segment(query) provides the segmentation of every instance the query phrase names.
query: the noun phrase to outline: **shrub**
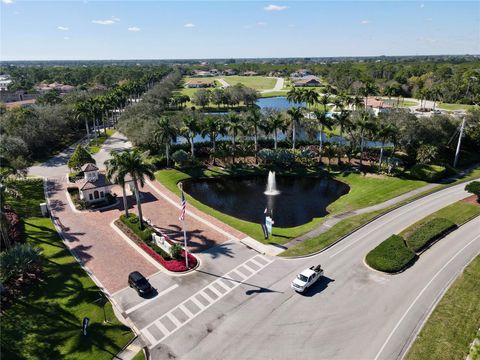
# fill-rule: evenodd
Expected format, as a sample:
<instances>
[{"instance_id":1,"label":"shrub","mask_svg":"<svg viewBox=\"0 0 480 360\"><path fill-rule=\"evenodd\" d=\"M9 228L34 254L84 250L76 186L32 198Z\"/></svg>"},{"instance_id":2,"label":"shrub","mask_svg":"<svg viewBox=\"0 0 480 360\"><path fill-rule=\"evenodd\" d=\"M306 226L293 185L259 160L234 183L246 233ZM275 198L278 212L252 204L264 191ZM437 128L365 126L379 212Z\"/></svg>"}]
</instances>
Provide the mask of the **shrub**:
<instances>
[{"instance_id":1,"label":"shrub","mask_svg":"<svg viewBox=\"0 0 480 360\"><path fill-rule=\"evenodd\" d=\"M23 225L20 216L15 212L11 209L5 206L4 214L8 227L7 231L8 237L11 243L17 243L23 241ZM2 251L4 244L2 241Z\"/></svg>"},{"instance_id":2,"label":"shrub","mask_svg":"<svg viewBox=\"0 0 480 360\"><path fill-rule=\"evenodd\" d=\"M73 169L78 170L85 164L90 163L95 163L95 161L91 155L83 146L79 144L76 148L74 152L68 161L67 165L68 165L69 169Z\"/></svg>"},{"instance_id":3,"label":"shrub","mask_svg":"<svg viewBox=\"0 0 480 360\"><path fill-rule=\"evenodd\" d=\"M415 164L410 170L411 175L417 179L429 182L433 182L438 180L442 178L446 175L447 171L445 167L437 165L421 164Z\"/></svg>"},{"instance_id":4,"label":"shrub","mask_svg":"<svg viewBox=\"0 0 480 360\"><path fill-rule=\"evenodd\" d=\"M141 228L140 230L140 222L138 217L134 214L129 214L128 218L124 215L120 215L120 220L128 227L144 242L150 240L152 235L152 231L150 228L146 227L142 230Z\"/></svg>"},{"instance_id":5,"label":"shrub","mask_svg":"<svg viewBox=\"0 0 480 360\"><path fill-rule=\"evenodd\" d=\"M271 163L276 160L276 155L274 151L274 150L269 149L265 148L266 149L261 149L258 153L258 157L262 163L267 164Z\"/></svg>"},{"instance_id":6,"label":"shrub","mask_svg":"<svg viewBox=\"0 0 480 360\"><path fill-rule=\"evenodd\" d=\"M183 250L181 246L178 244L173 244L170 249L170 254L173 259L177 259L178 260L181 256Z\"/></svg>"},{"instance_id":7,"label":"shrub","mask_svg":"<svg viewBox=\"0 0 480 360\"><path fill-rule=\"evenodd\" d=\"M368 265L377 270L389 273L393 273L401 271L411 264L416 257L416 254L406 246L404 239L398 235L392 235L367 254L366 261Z\"/></svg>"},{"instance_id":8,"label":"shrub","mask_svg":"<svg viewBox=\"0 0 480 360\"><path fill-rule=\"evenodd\" d=\"M407 238L406 243L408 247L414 252L418 252L427 246L434 241L442 237L448 232L455 228L456 224L448 219L442 218L434 218L421 226L412 234Z\"/></svg>"},{"instance_id":9,"label":"shrub","mask_svg":"<svg viewBox=\"0 0 480 360\"><path fill-rule=\"evenodd\" d=\"M25 243L26 244L16 244L0 254L0 279L3 284L11 279L15 279L23 277L26 274L36 269L41 262L40 249L33 247L29 244Z\"/></svg>"},{"instance_id":10,"label":"shrub","mask_svg":"<svg viewBox=\"0 0 480 360\"><path fill-rule=\"evenodd\" d=\"M473 181L465 186L465 190L470 193L477 195L477 201L480 202L480 182L478 181Z\"/></svg>"},{"instance_id":11,"label":"shrub","mask_svg":"<svg viewBox=\"0 0 480 360\"><path fill-rule=\"evenodd\" d=\"M172 154L172 158L174 161L176 165L181 167L185 165L188 161L189 160L189 156L188 153L183 150L177 150Z\"/></svg>"}]
</instances>

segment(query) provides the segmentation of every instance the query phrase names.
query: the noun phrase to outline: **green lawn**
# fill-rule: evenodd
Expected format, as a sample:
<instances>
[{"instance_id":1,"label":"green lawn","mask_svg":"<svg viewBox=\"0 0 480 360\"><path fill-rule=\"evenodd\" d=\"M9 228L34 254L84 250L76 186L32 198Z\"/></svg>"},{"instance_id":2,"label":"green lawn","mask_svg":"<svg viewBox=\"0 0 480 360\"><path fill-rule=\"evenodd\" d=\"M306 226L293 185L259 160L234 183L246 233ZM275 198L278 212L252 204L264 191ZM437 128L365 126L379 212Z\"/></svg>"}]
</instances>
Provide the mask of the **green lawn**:
<instances>
[{"instance_id":1,"label":"green lawn","mask_svg":"<svg viewBox=\"0 0 480 360\"><path fill-rule=\"evenodd\" d=\"M138 352L132 360L144 360L145 358L145 356L143 350L139 351L141 352Z\"/></svg>"},{"instance_id":2,"label":"green lawn","mask_svg":"<svg viewBox=\"0 0 480 360\"><path fill-rule=\"evenodd\" d=\"M438 103L437 107L441 109L452 111L457 110L466 110L470 109L474 107L474 105L458 104L440 103Z\"/></svg>"},{"instance_id":3,"label":"green lawn","mask_svg":"<svg viewBox=\"0 0 480 360\"><path fill-rule=\"evenodd\" d=\"M426 185L426 182L415 180L404 179L396 177L369 175L365 176L361 174L350 173L348 174L341 174L334 177L338 180L347 183L351 188L350 192L331 204L327 209L331 213L339 213L374 205L420 187Z\"/></svg>"},{"instance_id":4,"label":"green lawn","mask_svg":"<svg viewBox=\"0 0 480 360\"><path fill-rule=\"evenodd\" d=\"M443 218L447 219L460 226L460 225L476 216L480 215L480 206L462 201L459 201L448 206L443 208L436 212L420 220L414 224L403 230L399 235L407 239L419 228L424 224L428 222L433 219Z\"/></svg>"},{"instance_id":5,"label":"green lawn","mask_svg":"<svg viewBox=\"0 0 480 360\"><path fill-rule=\"evenodd\" d=\"M367 206L383 201L423 185L421 181L406 180L390 177L376 178L351 173L333 176L338 180L348 183L351 187L351 191L329 206L328 210L332 215ZM260 224L245 221L222 213L197 201L187 194L187 199L192 205L250 236L258 241L265 242ZM179 194L179 190L176 184L181 181L194 177L212 177L229 175L220 169L211 169L204 171L188 173L176 170L162 170L156 173L156 179L172 191ZM282 244L320 225L327 217L316 218L306 224L291 228L280 228L274 227L273 234L267 242ZM292 173L284 172L285 175L310 176L321 174L319 173L305 171L304 173ZM232 175L254 175L262 172L258 170L250 169ZM347 223L341 226L346 226L350 229L353 224ZM367 191L357 188L366 187ZM276 173L280 175L281 171Z\"/></svg>"},{"instance_id":6,"label":"green lawn","mask_svg":"<svg viewBox=\"0 0 480 360\"><path fill-rule=\"evenodd\" d=\"M31 210L27 212L21 200L9 201L16 209L23 209L22 213L32 217L24 218L26 242L41 248L44 260L42 280L26 289L23 297L18 299L10 308L5 311L0 322L2 359L111 359L134 336L129 328L121 324L114 315L111 304L107 302L105 308L106 316L109 323L103 324L104 314L102 308L96 300L100 298L100 291L63 244L49 218L34 217L38 214L38 205L43 199L42 182L28 183L19 181L19 188L24 200L31 205ZM81 334L82 319L89 316L90 321L88 337Z\"/></svg>"},{"instance_id":7,"label":"green lawn","mask_svg":"<svg viewBox=\"0 0 480 360\"><path fill-rule=\"evenodd\" d=\"M480 326L480 256L477 256L450 288L443 297L431 315L406 356L406 360L438 360L465 359L469 351L470 344L475 337Z\"/></svg>"},{"instance_id":8,"label":"green lawn","mask_svg":"<svg viewBox=\"0 0 480 360\"><path fill-rule=\"evenodd\" d=\"M264 93L260 93L260 98L268 98L275 97L286 96L288 91L289 90L283 90L279 91L276 91Z\"/></svg>"},{"instance_id":9,"label":"green lawn","mask_svg":"<svg viewBox=\"0 0 480 360\"><path fill-rule=\"evenodd\" d=\"M107 129L106 136L102 130L100 137L98 137L90 141L88 149L91 154L95 154L99 152L104 142L115 133L116 129Z\"/></svg>"},{"instance_id":10,"label":"green lawn","mask_svg":"<svg viewBox=\"0 0 480 360\"><path fill-rule=\"evenodd\" d=\"M416 253L407 247L403 238L397 235L392 235L385 240L367 254L365 261L371 268L388 273L395 273L404 269L416 259Z\"/></svg>"},{"instance_id":11,"label":"green lawn","mask_svg":"<svg viewBox=\"0 0 480 360\"><path fill-rule=\"evenodd\" d=\"M276 78L269 78L262 76L225 76L221 78L223 78L228 84L232 86L238 84L236 83L240 83L248 87L253 88L257 90L266 90L274 88L276 82Z\"/></svg>"}]
</instances>

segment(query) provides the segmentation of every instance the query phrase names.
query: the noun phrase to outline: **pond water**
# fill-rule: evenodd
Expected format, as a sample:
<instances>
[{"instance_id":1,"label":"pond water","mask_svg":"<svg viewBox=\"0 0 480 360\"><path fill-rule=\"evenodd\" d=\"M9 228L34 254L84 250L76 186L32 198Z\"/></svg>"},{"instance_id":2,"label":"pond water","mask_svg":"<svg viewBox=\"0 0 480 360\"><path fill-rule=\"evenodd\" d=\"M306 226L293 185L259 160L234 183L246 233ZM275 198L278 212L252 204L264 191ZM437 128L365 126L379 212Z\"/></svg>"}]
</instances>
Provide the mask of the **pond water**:
<instances>
[{"instance_id":1,"label":"pond water","mask_svg":"<svg viewBox=\"0 0 480 360\"><path fill-rule=\"evenodd\" d=\"M275 223L273 227L291 227L304 224L316 217L321 217L327 215L327 206L349 191L349 186L339 181L327 178L320 178L281 176L276 176L276 186L281 194L273 196L264 195L267 185L267 175L247 177L191 180L183 183L184 190L197 200L221 212L240 219L261 224L264 220L264 210L267 208Z\"/></svg>"},{"instance_id":2,"label":"pond water","mask_svg":"<svg viewBox=\"0 0 480 360\"><path fill-rule=\"evenodd\" d=\"M262 110L269 109L279 110L280 111L287 110L292 107L304 107L307 105L304 103L298 103L290 102L286 97L282 96L281 97L261 98L256 101L256 105Z\"/></svg>"}]
</instances>

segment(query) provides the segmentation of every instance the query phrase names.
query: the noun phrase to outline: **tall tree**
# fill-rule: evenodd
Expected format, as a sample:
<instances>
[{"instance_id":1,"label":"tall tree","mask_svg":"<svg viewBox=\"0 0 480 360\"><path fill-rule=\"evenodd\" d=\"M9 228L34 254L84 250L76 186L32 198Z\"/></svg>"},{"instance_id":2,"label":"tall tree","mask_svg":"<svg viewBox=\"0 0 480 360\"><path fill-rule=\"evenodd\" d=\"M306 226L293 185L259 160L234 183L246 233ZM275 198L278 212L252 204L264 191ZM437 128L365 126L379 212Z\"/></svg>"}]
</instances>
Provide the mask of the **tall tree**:
<instances>
[{"instance_id":1,"label":"tall tree","mask_svg":"<svg viewBox=\"0 0 480 360\"><path fill-rule=\"evenodd\" d=\"M285 119L282 113L280 112L274 112L269 115L268 122L268 127L272 130L274 138L274 149L277 150L278 138L278 131L285 131Z\"/></svg>"},{"instance_id":2,"label":"tall tree","mask_svg":"<svg viewBox=\"0 0 480 360\"><path fill-rule=\"evenodd\" d=\"M247 124L250 126L253 131L254 139L255 162L257 165L258 161L258 131L261 124L262 119L262 115L259 109L257 108L250 108L247 114L246 119Z\"/></svg>"},{"instance_id":3,"label":"tall tree","mask_svg":"<svg viewBox=\"0 0 480 360\"><path fill-rule=\"evenodd\" d=\"M110 181L117 184L121 186L122 190L123 201L125 216L128 217L128 205L125 186L126 184L125 179L127 175L126 169L126 165L125 165L128 154L124 152L113 152L111 154L112 158L104 162L107 170L106 175L109 180Z\"/></svg>"},{"instance_id":4,"label":"tall tree","mask_svg":"<svg viewBox=\"0 0 480 360\"><path fill-rule=\"evenodd\" d=\"M184 114L182 120L184 125L180 131L185 136L187 140L190 145L192 159L195 158L194 137L200 132L199 123L196 113L194 111Z\"/></svg>"},{"instance_id":5,"label":"tall tree","mask_svg":"<svg viewBox=\"0 0 480 360\"><path fill-rule=\"evenodd\" d=\"M293 107L289 109L288 108L287 113L290 117L290 123L292 126L292 149L295 150L296 142L296 127L301 125L301 121L304 117L303 112L303 108L297 107Z\"/></svg>"},{"instance_id":6,"label":"tall tree","mask_svg":"<svg viewBox=\"0 0 480 360\"><path fill-rule=\"evenodd\" d=\"M323 142L323 133L325 128L331 130L333 125L333 120L329 117L327 112L316 109L314 113L317 123L319 127L319 164L321 161Z\"/></svg>"},{"instance_id":7,"label":"tall tree","mask_svg":"<svg viewBox=\"0 0 480 360\"><path fill-rule=\"evenodd\" d=\"M154 180L155 178L154 174L155 168L152 164L147 163L140 152L137 150L129 151L124 152L122 156L121 165L121 173L128 174L131 176L135 191L136 200L139 220L140 222L140 229L143 229L143 216L142 212L140 195L139 190L139 183L142 188L145 184L145 179Z\"/></svg>"},{"instance_id":8,"label":"tall tree","mask_svg":"<svg viewBox=\"0 0 480 360\"><path fill-rule=\"evenodd\" d=\"M227 116L227 122L226 126L232 138L232 160L233 164L235 163L236 143L236 138L239 132L243 131L243 126L241 121L241 117L236 113L234 112L230 112Z\"/></svg>"},{"instance_id":9,"label":"tall tree","mask_svg":"<svg viewBox=\"0 0 480 360\"><path fill-rule=\"evenodd\" d=\"M163 116L157 121L156 126L153 132L153 136L155 140L158 145L165 145L165 151L167 162L167 167L169 166L170 154L170 147L172 140L176 139L177 133L177 129L171 122L169 118Z\"/></svg>"},{"instance_id":10,"label":"tall tree","mask_svg":"<svg viewBox=\"0 0 480 360\"><path fill-rule=\"evenodd\" d=\"M216 142L219 135L225 134L225 130L222 124L221 118L219 116L212 115L206 116L204 121L202 125L201 135L204 137L208 135L212 143L213 163L215 166Z\"/></svg>"},{"instance_id":11,"label":"tall tree","mask_svg":"<svg viewBox=\"0 0 480 360\"><path fill-rule=\"evenodd\" d=\"M365 109L367 109L368 102L368 98L370 95L374 95L377 94L378 90L378 89L374 82L370 81L365 81L362 88L360 88L360 93L364 98L365 103L364 108Z\"/></svg>"}]
</instances>

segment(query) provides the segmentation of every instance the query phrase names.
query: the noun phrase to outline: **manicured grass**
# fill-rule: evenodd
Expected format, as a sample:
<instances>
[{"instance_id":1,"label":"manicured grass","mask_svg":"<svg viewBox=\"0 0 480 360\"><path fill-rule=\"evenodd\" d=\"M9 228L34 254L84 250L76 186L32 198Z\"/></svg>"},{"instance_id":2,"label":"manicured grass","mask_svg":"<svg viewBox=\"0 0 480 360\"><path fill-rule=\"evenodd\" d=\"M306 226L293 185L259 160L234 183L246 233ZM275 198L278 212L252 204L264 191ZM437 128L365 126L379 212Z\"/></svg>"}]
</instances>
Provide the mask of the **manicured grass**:
<instances>
[{"instance_id":1,"label":"manicured grass","mask_svg":"<svg viewBox=\"0 0 480 360\"><path fill-rule=\"evenodd\" d=\"M45 259L43 267L44 271L43 280L27 289L25 297L16 301L4 314L0 323L1 328L2 358L53 359L110 359L134 336L129 328L121 324L114 315L111 304L107 301L105 308L108 324L103 323L104 317L102 307L94 301L100 298L100 291L62 243L49 218L39 218L33 217L25 219L25 230L27 242L42 249L42 254ZM81 334L82 320L86 316L90 321L88 337Z\"/></svg>"},{"instance_id":2,"label":"manicured grass","mask_svg":"<svg viewBox=\"0 0 480 360\"><path fill-rule=\"evenodd\" d=\"M225 76L221 78L223 78L228 84L232 86L238 84L236 83L240 83L248 87L253 88L257 90L266 90L274 88L276 82L276 78L269 78L262 76Z\"/></svg>"},{"instance_id":3,"label":"manicured grass","mask_svg":"<svg viewBox=\"0 0 480 360\"><path fill-rule=\"evenodd\" d=\"M475 105L458 104L440 103L437 106L438 108L447 110L451 111L458 110L467 110L475 107L473 106Z\"/></svg>"},{"instance_id":4,"label":"manicured grass","mask_svg":"<svg viewBox=\"0 0 480 360\"><path fill-rule=\"evenodd\" d=\"M286 257L295 256L302 256L314 253L323 249L334 243L339 239L380 214L386 210L380 210L371 212L354 216L341 221L336 224L327 231L314 238L309 239L298 244L281 253L280 256Z\"/></svg>"},{"instance_id":5,"label":"manicured grass","mask_svg":"<svg viewBox=\"0 0 480 360\"><path fill-rule=\"evenodd\" d=\"M397 235L392 235L368 253L365 259L366 263L371 267L377 270L390 273L394 273L404 269L409 264L414 260L416 256L414 252L407 247L403 238Z\"/></svg>"},{"instance_id":6,"label":"manicured grass","mask_svg":"<svg viewBox=\"0 0 480 360\"><path fill-rule=\"evenodd\" d=\"M264 93L260 93L260 98L268 98L273 97L286 96L288 91L289 90L284 90L280 91L276 91Z\"/></svg>"},{"instance_id":7,"label":"manicured grass","mask_svg":"<svg viewBox=\"0 0 480 360\"><path fill-rule=\"evenodd\" d=\"M145 358L145 356L143 350L140 351L136 354L132 360L144 360Z\"/></svg>"},{"instance_id":8,"label":"manicured grass","mask_svg":"<svg viewBox=\"0 0 480 360\"><path fill-rule=\"evenodd\" d=\"M345 174L343 173L335 176L335 179L347 183L351 187L350 192L331 204L327 209L331 214L341 213L377 204L400 195L404 193L418 188L427 184L423 181L406 179L397 177L369 175L364 176L363 174L351 173Z\"/></svg>"},{"instance_id":9,"label":"manicured grass","mask_svg":"<svg viewBox=\"0 0 480 360\"><path fill-rule=\"evenodd\" d=\"M480 256L477 256L453 284L440 301L416 339L406 357L407 360L438 360L465 359L470 349L470 344L475 337L480 326Z\"/></svg>"},{"instance_id":10,"label":"manicured grass","mask_svg":"<svg viewBox=\"0 0 480 360\"><path fill-rule=\"evenodd\" d=\"M443 208L436 212L420 220L414 224L403 230L400 234L403 237L408 240L413 233L414 233L422 226L426 223L434 219L440 218L444 218L449 220L459 226L468 220L476 216L480 215L480 206L462 201L459 201L448 206Z\"/></svg>"},{"instance_id":11,"label":"manicured grass","mask_svg":"<svg viewBox=\"0 0 480 360\"><path fill-rule=\"evenodd\" d=\"M107 129L107 133L105 134L102 130L100 137L98 137L90 142L89 147L88 149L91 154L95 154L99 152L103 144L108 138L114 134L116 130L114 129Z\"/></svg>"},{"instance_id":12,"label":"manicured grass","mask_svg":"<svg viewBox=\"0 0 480 360\"><path fill-rule=\"evenodd\" d=\"M22 197L16 199L7 199L8 204L22 215L25 227L26 241L33 246L41 248L44 261L42 280L25 289L24 296L14 301L13 305L5 311L0 322L2 359L110 359L133 337L133 333L115 318L111 304L107 301L105 307L108 324L103 324L104 316L103 309L97 301L100 297L101 292L67 249L58 235L50 219L40 217L39 203L44 201L43 182L37 179L16 181L16 187ZM88 337L81 334L82 319L87 316L90 320Z\"/></svg>"}]
</instances>

